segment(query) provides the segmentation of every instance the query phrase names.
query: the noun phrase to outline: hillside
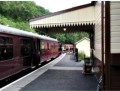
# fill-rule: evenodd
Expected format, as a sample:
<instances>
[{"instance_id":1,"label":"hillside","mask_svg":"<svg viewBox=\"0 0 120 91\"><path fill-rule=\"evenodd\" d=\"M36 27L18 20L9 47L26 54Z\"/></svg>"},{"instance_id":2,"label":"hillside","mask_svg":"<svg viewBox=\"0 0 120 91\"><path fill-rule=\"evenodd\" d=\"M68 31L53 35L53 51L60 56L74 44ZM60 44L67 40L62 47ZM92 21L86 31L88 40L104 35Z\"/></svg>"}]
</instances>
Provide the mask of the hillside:
<instances>
[{"instance_id":1,"label":"hillside","mask_svg":"<svg viewBox=\"0 0 120 91\"><path fill-rule=\"evenodd\" d=\"M47 14L51 13L48 11L50 10L46 10L46 9L35 4L34 2L30 1L0 1L0 24L1 24L13 27L27 31L35 32L35 30L34 30L29 27L28 20L32 18L33 18Z\"/></svg>"}]
</instances>

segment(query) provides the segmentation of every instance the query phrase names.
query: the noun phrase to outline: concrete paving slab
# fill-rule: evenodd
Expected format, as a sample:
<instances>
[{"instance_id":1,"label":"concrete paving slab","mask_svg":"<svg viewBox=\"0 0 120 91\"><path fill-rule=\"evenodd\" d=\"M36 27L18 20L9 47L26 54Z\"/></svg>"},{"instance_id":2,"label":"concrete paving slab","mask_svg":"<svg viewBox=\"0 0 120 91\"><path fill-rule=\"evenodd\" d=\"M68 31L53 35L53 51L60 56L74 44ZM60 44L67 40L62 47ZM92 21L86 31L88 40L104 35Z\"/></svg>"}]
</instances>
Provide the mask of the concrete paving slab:
<instances>
[{"instance_id":1,"label":"concrete paving slab","mask_svg":"<svg viewBox=\"0 0 120 91\"><path fill-rule=\"evenodd\" d=\"M54 65L54 66L65 67L83 67L84 62L83 61L77 62L76 61L74 58L74 55L72 54L67 54L61 61Z\"/></svg>"},{"instance_id":2,"label":"concrete paving slab","mask_svg":"<svg viewBox=\"0 0 120 91\"><path fill-rule=\"evenodd\" d=\"M43 74L32 82L20 90L21 91L81 91L85 90L83 91L87 90L85 91L92 90L96 90L97 85L96 85L97 83L95 77L92 75L84 76L81 71L75 70L77 71L73 70L75 71L71 70L49 70Z\"/></svg>"}]
</instances>

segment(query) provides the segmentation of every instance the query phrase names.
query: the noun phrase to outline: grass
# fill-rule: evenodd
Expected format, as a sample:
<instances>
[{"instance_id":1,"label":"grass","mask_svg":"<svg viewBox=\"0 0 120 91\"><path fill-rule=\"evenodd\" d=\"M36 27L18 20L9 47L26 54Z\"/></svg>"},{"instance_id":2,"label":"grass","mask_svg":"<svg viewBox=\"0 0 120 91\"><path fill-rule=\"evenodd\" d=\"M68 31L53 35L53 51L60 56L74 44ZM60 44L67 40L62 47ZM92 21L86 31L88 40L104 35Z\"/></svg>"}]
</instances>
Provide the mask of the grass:
<instances>
[{"instance_id":1,"label":"grass","mask_svg":"<svg viewBox=\"0 0 120 91\"><path fill-rule=\"evenodd\" d=\"M83 52L79 52L78 55L78 59L79 61L84 60L85 56L85 53Z\"/></svg>"}]
</instances>

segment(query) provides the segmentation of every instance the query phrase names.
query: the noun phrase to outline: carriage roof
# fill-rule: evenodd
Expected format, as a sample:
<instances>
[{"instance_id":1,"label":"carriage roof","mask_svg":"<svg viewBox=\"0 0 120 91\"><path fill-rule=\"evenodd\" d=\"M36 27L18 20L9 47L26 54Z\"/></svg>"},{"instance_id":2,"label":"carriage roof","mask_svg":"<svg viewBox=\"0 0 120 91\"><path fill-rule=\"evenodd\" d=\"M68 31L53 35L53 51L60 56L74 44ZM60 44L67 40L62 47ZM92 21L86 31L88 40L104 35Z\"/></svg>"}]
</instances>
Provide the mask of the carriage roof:
<instances>
[{"instance_id":1,"label":"carriage roof","mask_svg":"<svg viewBox=\"0 0 120 91\"><path fill-rule=\"evenodd\" d=\"M57 41L57 39L51 38L47 36L40 35L36 33L29 32L22 30L10 27L3 25L0 24L0 33L12 34L15 35L23 36L27 37L25 36L30 37L34 37L40 39L49 40L53 41Z\"/></svg>"}]
</instances>

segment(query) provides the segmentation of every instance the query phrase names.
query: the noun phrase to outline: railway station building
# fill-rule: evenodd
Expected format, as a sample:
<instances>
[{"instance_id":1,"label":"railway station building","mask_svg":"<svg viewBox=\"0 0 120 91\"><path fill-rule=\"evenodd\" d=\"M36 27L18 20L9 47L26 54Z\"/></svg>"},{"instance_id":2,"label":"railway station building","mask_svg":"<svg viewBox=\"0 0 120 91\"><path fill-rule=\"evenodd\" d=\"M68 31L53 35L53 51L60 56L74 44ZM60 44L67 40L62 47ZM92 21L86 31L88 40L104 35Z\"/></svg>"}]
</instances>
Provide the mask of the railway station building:
<instances>
[{"instance_id":1,"label":"railway station building","mask_svg":"<svg viewBox=\"0 0 120 91\"><path fill-rule=\"evenodd\" d=\"M94 71L96 75L96 78L99 80L100 77L102 77L102 88L105 90L120 90L120 1L99 1L97 2L95 1L91 2L91 3L72 8L57 12L46 15L41 17L33 18L35 19L30 19L29 23L31 28L35 28L38 32L42 31L50 34L57 33L63 33L82 32L88 32L90 36L90 44L91 52L94 56L93 63L94 61Z\"/></svg>"}]
</instances>

